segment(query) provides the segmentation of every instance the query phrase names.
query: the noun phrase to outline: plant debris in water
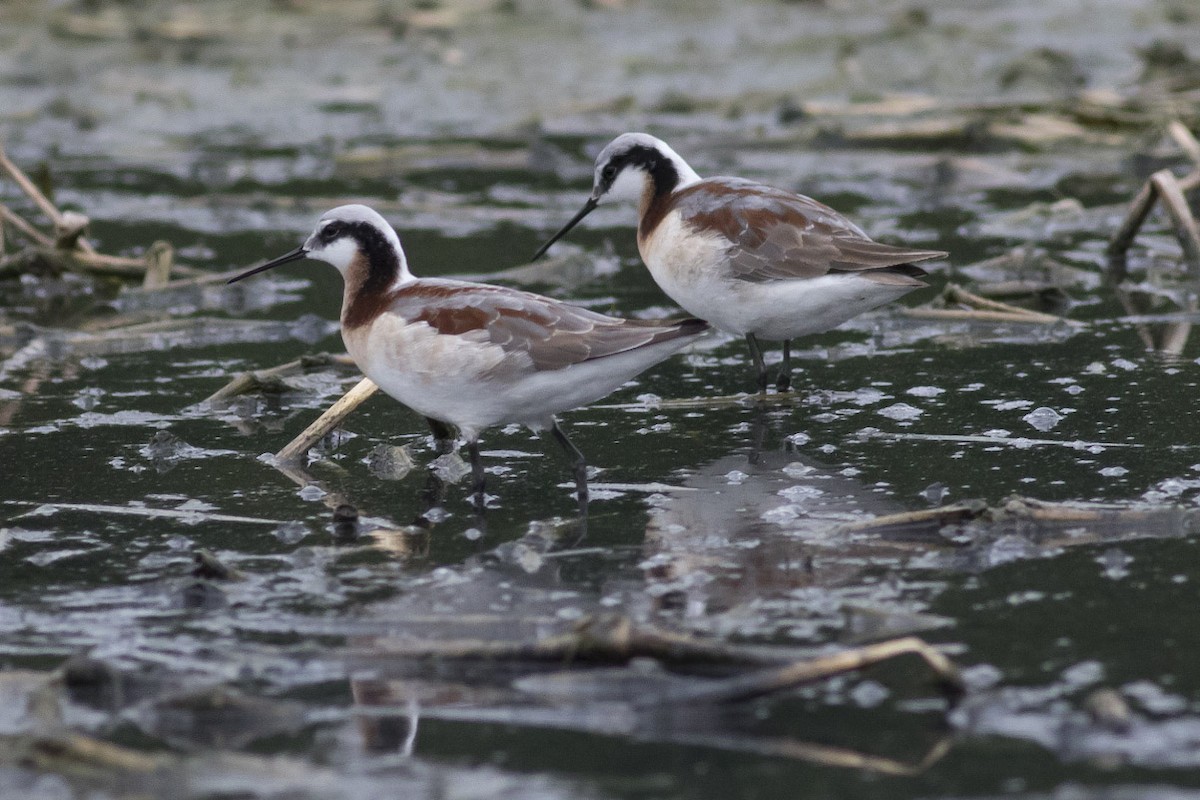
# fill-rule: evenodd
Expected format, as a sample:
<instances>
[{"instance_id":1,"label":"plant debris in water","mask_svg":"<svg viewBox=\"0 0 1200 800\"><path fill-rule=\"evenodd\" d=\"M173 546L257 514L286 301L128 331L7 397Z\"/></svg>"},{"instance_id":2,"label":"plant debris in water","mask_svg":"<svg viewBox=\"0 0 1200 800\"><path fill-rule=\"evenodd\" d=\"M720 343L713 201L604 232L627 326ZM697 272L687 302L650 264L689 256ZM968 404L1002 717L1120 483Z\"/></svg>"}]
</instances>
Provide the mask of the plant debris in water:
<instances>
[{"instance_id":1,"label":"plant debris in water","mask_svg":"<svg viewBox=\"0 0 1200 800\"><path fill-rule=\"evenodd\" d=\"M1077 4L1020 2L975 8L753 3L336 3L314 0L255 8L222 0L206 4L32 3L0 6L0 443L5 467L0 506L0 797L670 797L793 796L799 784L829 795L1041 797L1075 792L1172 798L1195 783L1200 685L1192 654L1200 431L1188 413L1197 391L1195 203L1199 17L1186 1L1101 5L1080 34ZM368 201L397 226L412 257L433 273L515 284L632 317L674 314L640 265L627 208L601 208L559 260L522 263L591 180L593 148L625 129L664 134L705 174L743 174L828 201L873 234L953 252L932 290L800 344L796 393L743 396L743 350L719 335L565 422L595 460L591 514L579 520L557 464L517 429L489 433L489 483L503 487L482 514L463 500L462 459L437 451L421 419L374 394L342 355L333 320L339 287L304 267L248 290L222 282L310 227L317 210L351 199ZM856 657L900 653L905 657L813 682L812 665L859 667ZM930 685L959 673L961 698Z\"/></svg>"}]
</instances>

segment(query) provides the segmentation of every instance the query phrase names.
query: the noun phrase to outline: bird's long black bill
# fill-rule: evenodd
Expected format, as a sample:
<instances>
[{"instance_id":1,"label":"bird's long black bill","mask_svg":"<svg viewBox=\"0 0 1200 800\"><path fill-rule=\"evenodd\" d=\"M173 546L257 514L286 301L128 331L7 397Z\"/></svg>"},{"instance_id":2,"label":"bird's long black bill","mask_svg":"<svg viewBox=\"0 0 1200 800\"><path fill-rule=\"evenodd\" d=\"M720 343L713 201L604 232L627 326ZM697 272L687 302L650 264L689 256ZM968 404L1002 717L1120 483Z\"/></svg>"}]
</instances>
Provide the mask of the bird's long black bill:
<instances>
[{"instance_id":1,"label":"bird's long black bill","mask_svg":"<svg viewBox=\"0 0 1200 800\"><path fill-rule=\"evenodd\" d=\"M590 197L581 210L562 228L549 239L533 256L531 261L535 261L543 255L550 247L567 233L585 217L597 207L599 201Z\"/></svg>"},{"instance_id":2,"label":"bird's long black bill","mask_svg":"<svg viewBox=\"0 0 1200 800\"><path fill-rule=\"evenodd\" d=\"M308 252L302 247L300 247L264 264L249 270L228 280L227 283L231 284L265 271L306 257Z\"/></svg>"}]
</instances>

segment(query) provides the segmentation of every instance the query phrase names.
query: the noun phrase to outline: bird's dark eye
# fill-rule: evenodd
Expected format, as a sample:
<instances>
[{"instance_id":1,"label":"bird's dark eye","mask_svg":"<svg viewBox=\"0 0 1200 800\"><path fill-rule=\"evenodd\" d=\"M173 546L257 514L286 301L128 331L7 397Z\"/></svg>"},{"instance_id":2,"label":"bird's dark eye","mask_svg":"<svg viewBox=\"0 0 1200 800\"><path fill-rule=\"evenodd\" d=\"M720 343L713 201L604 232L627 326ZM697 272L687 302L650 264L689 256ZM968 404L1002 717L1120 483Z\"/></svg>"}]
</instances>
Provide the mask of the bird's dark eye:
<instances>
[{"instance_id":1,"label":"bird's dark eye","mask_svg":"<svg viewBox=\"0 0 1200 800\"><path fill-rule=\"evenodd\" d=\"M605 182L610 182L615 178L617 171L615 164L609 163L602 169L601 176Z\"/></svg>"},{"instance_id":2,"label":"bird's dark eye","mask_svg":"<svg viewBox=\"0 0 1200 800\"><path fill-rule=\"evenodd\" d=\"M320 239L327 244L332 242L344 233L344 225L339 221L333 221L326 225L321 232Z\"/></svg>"}]
</instances>

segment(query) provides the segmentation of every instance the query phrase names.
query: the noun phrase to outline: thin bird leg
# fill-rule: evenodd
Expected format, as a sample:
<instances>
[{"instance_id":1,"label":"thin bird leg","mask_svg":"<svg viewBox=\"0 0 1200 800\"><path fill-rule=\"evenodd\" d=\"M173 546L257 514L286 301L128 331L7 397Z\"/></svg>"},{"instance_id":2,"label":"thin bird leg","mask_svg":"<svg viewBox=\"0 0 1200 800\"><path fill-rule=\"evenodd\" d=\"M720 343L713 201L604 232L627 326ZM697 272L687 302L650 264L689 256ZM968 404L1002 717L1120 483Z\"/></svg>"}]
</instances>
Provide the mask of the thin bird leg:
<instances>
[{"instance_id":1,"label":"thin bird leg","mask_svg":"<svg viewBox=\"0 0 1200 800\"><path fill-rule=\"evenodd\" d=\"M426 420L433 434L435 446L435 451L440 455L450 454L454 448L455 433L453 427L441 421L427 416Z\"/></svg>"},{"instance_id":2,"label":"thin bird leg","mask_svg":"<svg viewBox=\"0 0 1200 800\"><path fill-rule=\"evenodd\" d=\"M555 420L551 427L551 433L553 437L560 445L571 462L577 489L577 496L582 508L586 510L586 503L588 495L586 459L582 452L572 443Z\"/></svg>"},{"instance_id":3,"label":"thin bird leg","mask_svg":"<svg viewBox=\"0 0 1200 800\"><path fill-rule=\"evenodd\" d=\"M432 523L427 515L430 511L443 505L445 499L447 487L445 481L440 478L432 468L427 474L425 483L418 495L420 503L420 511L414 520L413 524L419 527L428 528L432 527Z\"/></svg>"},{"instance_id":4,"label":"thin bird leg","mask_svg":"<svg viewBox=\"0 0 1200 800\"><path fill-rule=\"evenodd\" d=\"M752 359L757 372L757 384L761 393L765 393L770 381L763 359L760 347L756 337L752 334L746 334L745 337L750 350Z\"/></svg>"},{"instance_id":5,"label":"thin bird leg","mask_svg":"<svg viewBox=\"0 0 1200 800\"><path fill-rule=\"evenodd\" d=\"M790 389L791 385L790 340L784 339L782 349L782 361L776 383L777 392L786 392Z\"/></svg>"},{"instance_id":6,"label":"thin bird leg","mask_svg":"<svg viewBox=\"0 0 1200 800\"><path fill-rule=\"evenodd\" d=\"M472 493L475 498L476 505L482 507L485 502L485 476L477 439L468 443L468 450L472 471Z\"/></svg>"}]
</instances>

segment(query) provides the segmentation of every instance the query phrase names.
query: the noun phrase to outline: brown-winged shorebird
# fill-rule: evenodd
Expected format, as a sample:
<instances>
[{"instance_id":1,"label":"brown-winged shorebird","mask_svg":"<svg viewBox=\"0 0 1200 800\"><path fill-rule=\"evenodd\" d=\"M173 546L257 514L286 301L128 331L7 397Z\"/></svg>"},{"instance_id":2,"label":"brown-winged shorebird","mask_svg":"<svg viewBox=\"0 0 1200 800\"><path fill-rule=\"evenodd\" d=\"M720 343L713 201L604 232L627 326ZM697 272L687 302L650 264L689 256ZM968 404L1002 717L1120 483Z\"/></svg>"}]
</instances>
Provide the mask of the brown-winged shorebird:
<instances>
[{"instance_id":1,"label":"brown-winged shorebird","mask_svg":"<svg viewBox=\"0 0 1200 800\"><path fill-rule=\"evenodd\" d=\"M492 426L519 422L537 432L549 431L571 460L580 503L587 501L586 459L560 428L555 415L602 398L638 374L683 348L707 330L708 324L698 319L638 320L611 317L539 295L509 288L454 280L417 278L411 274L397 233L377 212L363 205L344 205L323 214L303 246L233 278L231 282L307 257L336 266L345 281L340 326L345 347L362 372L389 395L427 418L440 441L452 435L446 426L454 426L469 450L476 501L484 502L484 473L478 446L479 433Z\"/></svg>"},{"instance_id":2,"label":"brown-winged shorebird","mask_svg":"<svg viewBox=\"0 0 1200 800\"><path fill-rule=\"evenodd\" d=\"M928 273L913 263L947 256L946 252L900 247L873 241L862 229L835 210L811 198L738 177L701 178L669 145L646 133L624 133L608 144L596 158L592 193L581 210L534 255L535 260L604 200L637 202L639 211L637 241L642 258L660 288L686 311L730 333L746 337L762 391L771 383L758 340L783 341L783 360L776 384L781 391L790 387L790 339L828 330L926 284L920 278Z\"/></svg>"}]
</instances>

